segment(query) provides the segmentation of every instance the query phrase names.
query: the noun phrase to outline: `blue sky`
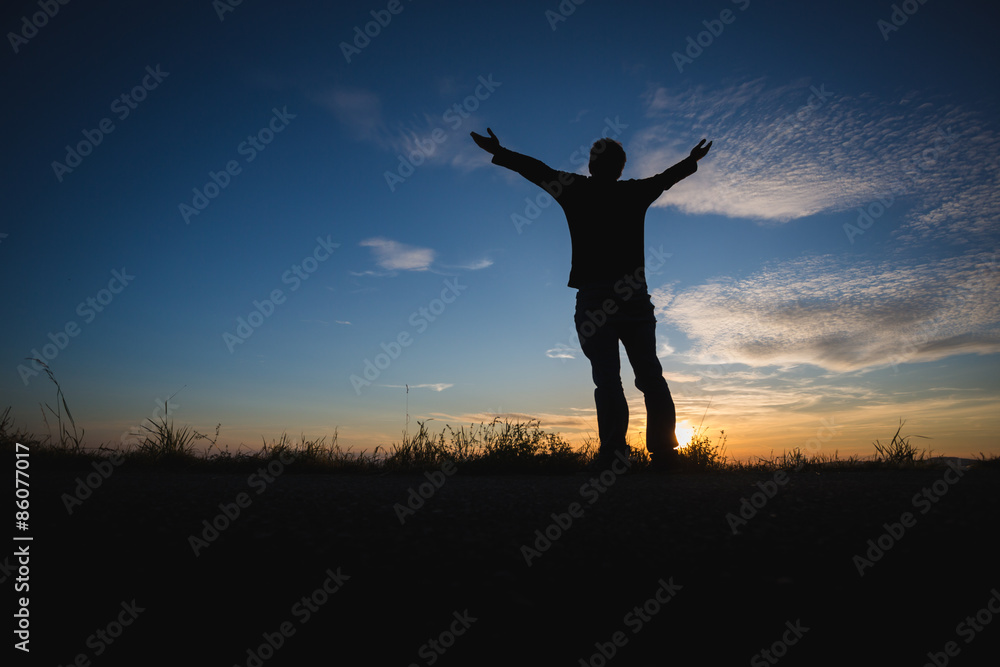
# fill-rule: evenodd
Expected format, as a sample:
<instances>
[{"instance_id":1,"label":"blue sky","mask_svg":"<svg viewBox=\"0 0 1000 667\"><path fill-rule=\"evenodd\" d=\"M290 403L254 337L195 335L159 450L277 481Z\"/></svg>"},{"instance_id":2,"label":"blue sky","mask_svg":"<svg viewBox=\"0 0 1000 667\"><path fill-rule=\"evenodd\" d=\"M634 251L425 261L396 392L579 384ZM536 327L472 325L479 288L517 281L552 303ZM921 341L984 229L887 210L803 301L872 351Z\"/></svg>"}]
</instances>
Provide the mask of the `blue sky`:
<instances>
[{"instance_id":1,"label":"blue sky","mask_svg":"<svg viewBox=\"0 0 1000 667\"><path fill-rule=\"evenodd\" d=\"M646 241L661 358L683 425L726 431L730 453L743 458L812 444L816 453L870 453L872 440L890 438L901 419L937 453L999 452L998 151L995 8L984 2L849 2L505 3L340 2L320 9L309 3L247 0L234 7L213 2L66 4L49 18L37 2L15 3L4 10L7 149L0 245L6 300L0 391L18 423L44 434L38 404L55 404L55 387L26 358L40 354L55 374L90 445L120 443L168 397L174 419L207 434L222 423L220 444L258 446L262 438L338 436L340 445L358 450L399 441L408 417L438 427L531 417L574 440L597 434L589 367L573 334L569 236L562 211L517 175L490 164L468 135L492 127L503 145L569 171L586 170L580 158L601 135L620 140L629 155L624 178L647 177L678 161L704 136L715 142L697 173L664 194L647 214ZM626 363L623 379L632 409L631 436L641 441L645 416Z\"/></svg>"}]
</instances>

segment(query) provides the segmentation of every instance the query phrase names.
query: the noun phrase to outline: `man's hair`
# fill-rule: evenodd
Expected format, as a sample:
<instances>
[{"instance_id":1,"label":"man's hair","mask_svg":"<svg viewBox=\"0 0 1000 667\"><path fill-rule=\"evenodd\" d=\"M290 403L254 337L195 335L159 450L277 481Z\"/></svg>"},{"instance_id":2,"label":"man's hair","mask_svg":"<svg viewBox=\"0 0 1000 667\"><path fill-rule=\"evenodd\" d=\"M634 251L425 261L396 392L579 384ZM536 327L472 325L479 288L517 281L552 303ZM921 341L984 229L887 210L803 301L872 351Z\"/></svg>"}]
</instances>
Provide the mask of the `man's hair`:
<instances>
[{"instance_id":1,"label":"man's hair","mask_svg":"<svg viewBox=\"0 0 1000 667\"><path fill-rule=\"evenodd\" d=\"M594 176L617 179L621 176L626 160L626 154L621 144L610 138L603 138L596 141L591 148L589 166L590 173Z\"/></svg>"}]
</instances>

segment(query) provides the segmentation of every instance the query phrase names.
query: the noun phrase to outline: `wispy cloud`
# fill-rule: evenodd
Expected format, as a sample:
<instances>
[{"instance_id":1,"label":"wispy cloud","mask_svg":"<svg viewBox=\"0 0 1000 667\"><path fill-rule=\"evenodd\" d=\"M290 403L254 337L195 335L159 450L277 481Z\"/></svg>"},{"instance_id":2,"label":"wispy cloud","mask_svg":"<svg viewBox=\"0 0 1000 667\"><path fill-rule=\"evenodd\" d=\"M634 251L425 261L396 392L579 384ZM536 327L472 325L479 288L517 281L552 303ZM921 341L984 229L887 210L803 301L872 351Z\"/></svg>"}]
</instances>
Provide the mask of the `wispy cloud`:
<instances>
[{"instance_id":1,"label":"wispy cloud","mask_svg":"<svg viewBox=\"0 0 1000 667\"><path fill-rule=\"evenodd\" d=\"M469 261L463 264L453 265L449 265L449 268L473 271L485 269L493 265L494 261L488 258L481 258L481 259Z\"/></svg>"},{"instance_id":2,"label":"wispy cloud","mask_svg":"<svg viewBox=\"0 0 1000 667\"><path fill-rule=\"evenodd\" d=\"M629 147L630 162L636 165L636 176L652 175L686 156L690 148L704 136L714 139L713 151L699 165L699 174L667 193L654 206L676 206L687 213L712 213L778 223L818 213L848 210L889 194L907 198L910 215L901 233L906 238L949 237L959 230L966 243L997 232L996 221L1000 205L997 159L1000 137L984 127L982 112L926 99L916 92L888 99L868 94L854 95L822 85L803 82L777 86L759 79L734 85L675 90L653 85L644 98L650 125L637 132Z\"/></svg>"},{"instance_id":3,"label":"wispy cloud","mask_svg":"<svg viewBox=\"0 0 1000 667\"><path fill-rule=\"evenodd\" d=\"M385 147L391 146L391 137L382 116L382 101L376 93L364 89L336 88L311 95L312 99L321 106L332 112L351 134L355 139L377 143Z\"/></svg>"},{"instance_id":4,"label":"wispy cloud","mask_svg":"<svg viewBox=\"0 0 1000 667\"><path fill-rule=\"evenodd\" d=\"M679 327L694 343L690 359L696 363L739 363L753 367L768 366L790 367L805 363L836 372L854 371L912 362L930 361L957 354L1000 352L1000 304L995 297L1000 285L1000 274L992 264L992 255L984 252L903 267L851 258L850 263L832 256L815 256L770 266L756 274L742 279L723 278L673 294L668 290L654 290L653 298L663 318Z\"/></svg>"},{"instance_id":5,"label":"wispy cloud","mask_svg":"<svg viewBox=\"0 0 1000 667\"><path fill-rule=\"evenodd\" d=\"M441 96L441 104L437 109L416 111L405 118L390 118L384 113L381 97L369 89L339 87L310 94L312 100L332 113L354 138L373 145L389 154L390 159L402 154L415 167L425 164L447 165L463 171L489 166L490 158L470 140L469 132L474 130L484 132L486 125L479 115L463 107L459 113L454 107L462 105L472 91L477 90L478 82L465 82L465 90L453 80L446 79L439 81L438 90ZM399 159L388 166L395 167Z\"/></svg>"},{"instance_id":6,"label":"wispy cloud","mask_svg":"<svg viewBox=\"0 0 1000 667\"><path fill-rule=\"evenodd\" d=\"M546 357L558 359L575 359L575 354L578 350L570 347L563 343L559 343L554 347L546 351Z\"/></svg>"},{"instance_id":7,"label":"wispy cloud","mask_svg":"<svg viewBox=\"0 0 1000 667\"><path fill-rule=\"evenodd\" d=\"M479 271L493 266L494 261L487 257L471 260L464 263L447 265L435 264L436 253L433 249L409 245L381 237L374 237L360 241L359 246L371 248L379 270L350 271L351 275L359 277L368 276L382 277L395 275L399 271L429 271L446 274L446 270Z\"/></svg>"},{"instance_id":8,"label":"wispy cloud","mask_svg":"<svg viewBox=\"0 0 1000 667\"><path fill-rule=\"evenodd\" d=\"M362 240L358 245L372 248L378 266L388 271L406 270L413 271L423 271L428 269L433 262L435 254L432 249L412 246L380 237Z\"/></svg>"},{"instance_id":9,"label":"wispy cloud","mask_svg":"<svg viewBox=\"0 0 1000 667\"><path fill-rule=\"evenodd\" d=\"M389 388L425 389L429 389L438 392L443 391L454 386L454 383L427 383L423 384L399 385L380 385Z\"/></svg>"}]
</instances>

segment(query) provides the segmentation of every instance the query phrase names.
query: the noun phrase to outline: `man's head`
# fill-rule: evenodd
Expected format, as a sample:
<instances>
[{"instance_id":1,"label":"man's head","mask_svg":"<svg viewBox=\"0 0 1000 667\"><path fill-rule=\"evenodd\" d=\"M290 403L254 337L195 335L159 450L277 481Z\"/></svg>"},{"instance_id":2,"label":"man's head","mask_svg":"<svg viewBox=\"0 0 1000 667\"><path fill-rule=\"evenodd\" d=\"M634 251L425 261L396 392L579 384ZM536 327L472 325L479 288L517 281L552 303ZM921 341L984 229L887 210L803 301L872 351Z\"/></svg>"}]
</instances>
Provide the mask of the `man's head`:
<instances>
[{"instance_id":1,"label":"man's head","mask_svg":"<svg viewBox=\"0 0 1000 667\"><path fill-rule=\"evenodd\" d=\"M603 179L616 180L621 176L626 160L626 155L621 143L609 138L602 138L595 142L591 148L589 166L590 173L595 177Z\"/></svg>"}]
</instances>

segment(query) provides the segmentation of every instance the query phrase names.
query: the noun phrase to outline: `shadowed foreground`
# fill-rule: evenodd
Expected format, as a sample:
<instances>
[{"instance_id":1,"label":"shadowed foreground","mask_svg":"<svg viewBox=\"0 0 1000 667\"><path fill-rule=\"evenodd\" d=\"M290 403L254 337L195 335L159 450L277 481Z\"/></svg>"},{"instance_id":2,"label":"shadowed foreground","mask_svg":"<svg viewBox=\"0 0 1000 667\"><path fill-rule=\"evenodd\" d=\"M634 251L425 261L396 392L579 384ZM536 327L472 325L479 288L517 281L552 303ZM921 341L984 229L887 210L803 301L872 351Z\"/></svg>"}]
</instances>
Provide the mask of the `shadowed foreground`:
<instances>
[{"instance_id":1,"label":"shadowed foreground","mask_svg":"<svg viewBox=\"0 0 1000 667\"><path fill-rule=\"evenodd\" d=\"M702 664L773 664L760 651L783 664L923 664L951 640L961 649L954 664L977 665L1000 634L1000 625L983 627L968 644L956 624L985 607L1000 579L995 575L996 469L870 470L790 473L787 483L774 486L775 473L625 474L592 486L590 474L489 476L437 475L438 489L423 475L296 475L292 466L275 477L185 472L148 472L121 466L68 515L62 498L91 469L47 471L39 465L32 470L31 618L33 658L44 652L49 664L69 665L81 652L95 664L292 665L296 664L447 665L603 665L638 665L659 665L695 659ZM906 511L916 521L897 538L883 537L888 550L859 576L856 560ZM242 501L239 515L214 538L202 520L225 526L220 503L231 511ZM739 524L740 501L757 493L763 508ZM120 619L129 623L110 644L94 634ZM415 512L402 512L411 489L429 496ZM523 545L537 547L528 567ZM547 528L553 543L535 540Z\"/></svg>"}]
</instances>

